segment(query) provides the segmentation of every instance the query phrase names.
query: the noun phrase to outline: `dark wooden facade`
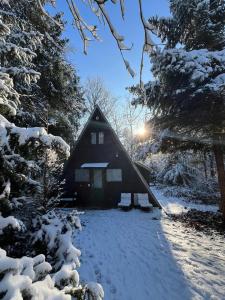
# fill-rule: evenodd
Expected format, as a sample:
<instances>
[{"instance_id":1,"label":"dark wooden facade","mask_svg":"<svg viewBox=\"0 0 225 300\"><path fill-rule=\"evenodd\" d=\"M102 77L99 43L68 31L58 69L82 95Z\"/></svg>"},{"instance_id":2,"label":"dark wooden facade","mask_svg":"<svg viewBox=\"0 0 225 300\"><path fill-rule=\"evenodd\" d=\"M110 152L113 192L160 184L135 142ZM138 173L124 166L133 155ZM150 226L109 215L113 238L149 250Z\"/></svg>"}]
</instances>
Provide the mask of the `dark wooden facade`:
<instances>
[{"instance_id":1,"label":"dark wooden facade","mask_svg":"<svg viewBox=\"0 0 225 300\"><path fill-rule=\"evenodd\" d=\"M116 207L120 201L121 193L131 193L133 198L134 193L148 193L150 202L155 206L161 207L151 192L146 181L137 167L131 160L119 140L115 133L98 106L97 106L91 115L76 144L75 148L65 166L64 172L65 184L65 190L63 198L74 198L72 206L92 207L107 208ZM111 181L108 176L115 170L120 170L122 177L117 181ZM76 177L76 172L87 177L83 181L79 176L79 182ZM96 144L93 144L92 135L94 134L96 138ZM100 135L103 135L103 140L100 142ZM84 169L88 171L78 171Z\"/></svg>"}]
</instances>

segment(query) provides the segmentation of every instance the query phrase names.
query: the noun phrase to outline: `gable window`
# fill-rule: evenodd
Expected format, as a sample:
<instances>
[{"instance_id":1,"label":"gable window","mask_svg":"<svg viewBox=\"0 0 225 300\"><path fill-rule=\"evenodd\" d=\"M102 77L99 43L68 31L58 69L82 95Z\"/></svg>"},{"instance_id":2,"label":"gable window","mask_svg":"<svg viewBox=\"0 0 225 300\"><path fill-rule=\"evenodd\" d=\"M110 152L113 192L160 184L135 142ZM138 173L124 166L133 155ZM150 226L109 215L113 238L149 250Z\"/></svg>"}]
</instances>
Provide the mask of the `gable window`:
<instances>
[{"instance_id":1,"label":"gable window","mask_svg":"<svg viewBox=\"0 0 225 300\"><path fill-rule=\"evenodd\" d=\"M75 182L89 182L90 180L90 174L88 169L75 169Z\"/></svg>"},{"instance_id":2,"label":"gable window","mask_svg":"<svg viewBox=\"0 0 225 300\"><path fill-rule=\"evenodd\" d=\"M106 176L107 182L122 182L122 170L120 169L107 169L106 172Z\"/></svg>"},{"instance_id":3,"label":"gable window","mask_svg":"<svg viewBox=\"0 0 225 300\"><path fill-rule=\"evenodd\" d=\"M104 132L99 132L99 144L104 144Z\"/></svg>"},{"instance_id":4,"label":"gable window","mask_svg":"<svg viewBox=\"0 0 225 300\"><path fill-rule=\"evenodd\" d=\"M91 144L96 144L97 142L97 136L96 132L91 132Z\"/></svg>"}]
</instances>

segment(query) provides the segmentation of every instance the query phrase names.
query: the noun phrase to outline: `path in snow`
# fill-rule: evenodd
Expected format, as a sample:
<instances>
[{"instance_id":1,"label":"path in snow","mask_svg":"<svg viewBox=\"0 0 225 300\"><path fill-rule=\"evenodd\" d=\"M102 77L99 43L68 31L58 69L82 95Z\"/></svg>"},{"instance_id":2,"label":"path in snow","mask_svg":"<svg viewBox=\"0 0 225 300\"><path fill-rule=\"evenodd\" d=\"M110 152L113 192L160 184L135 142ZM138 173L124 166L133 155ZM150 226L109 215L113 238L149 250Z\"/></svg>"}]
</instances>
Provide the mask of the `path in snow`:
<instances>
[{"instance_id":1,"label":"path in snow","mask_svg":"<svg viewBox=\"0 0 225 300\"><path fill-rule=\"evenodd\" d=\"M153 220L157 212L147 213L137 210L133 210L129 212L123 212L119 210L106 210L104 211L88 211L80 217L83 224L83 230L76 238L76 245L82 250L81 265L79 269L81 281L96 281L102 284L105 292L105 300L144 300L217 299L225 299L225 259L224 240L216 236L213 240L209 237L191 230L187 231L180 223L174 223L165 216L157 220Z\"/></svg>"},{"instance_id":2,"label":"path in snow","mask_svg":"<svg viewBox=\"0 0 225 300\"><path fill-rule=\"evenodd\" d=\"M178 299L189 295L188 289L182 289L185 285L185 281L179 268L176 264L170 252L167 242L164 237L159 221L154 221L151 214L138 211L123 212L118 210L108 210L104 211L89 211L80 218L86 225L78 238L78 245L82 252L82 256L81 267L79 271L81 278L87 281L97 281L103 285L106 300L138 300L157 299L158 295L162 295L162 299L167 299L169 293L173 299Z\"/></svg>"}]
</instances>

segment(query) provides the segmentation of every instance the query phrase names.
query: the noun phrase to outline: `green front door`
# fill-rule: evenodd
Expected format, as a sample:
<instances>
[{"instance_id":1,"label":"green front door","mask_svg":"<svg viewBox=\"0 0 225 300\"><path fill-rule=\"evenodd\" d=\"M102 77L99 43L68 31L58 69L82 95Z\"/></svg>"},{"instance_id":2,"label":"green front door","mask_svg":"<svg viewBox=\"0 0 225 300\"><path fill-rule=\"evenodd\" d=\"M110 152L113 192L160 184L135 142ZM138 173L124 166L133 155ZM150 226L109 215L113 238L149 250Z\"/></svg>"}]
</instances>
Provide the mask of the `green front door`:
<instances>
[{"instance_id":1,"label":"green front door","mask_svg":"<svg viewBox=\"0 0 225 300\"><path fill-rule=\"evenodd\" d=\"M104 198L104 194L103 177L103 170L101 169L93 169L92 171L91 182L90 201L93 206L102 206Z\"/></svg>"}]
</instances>

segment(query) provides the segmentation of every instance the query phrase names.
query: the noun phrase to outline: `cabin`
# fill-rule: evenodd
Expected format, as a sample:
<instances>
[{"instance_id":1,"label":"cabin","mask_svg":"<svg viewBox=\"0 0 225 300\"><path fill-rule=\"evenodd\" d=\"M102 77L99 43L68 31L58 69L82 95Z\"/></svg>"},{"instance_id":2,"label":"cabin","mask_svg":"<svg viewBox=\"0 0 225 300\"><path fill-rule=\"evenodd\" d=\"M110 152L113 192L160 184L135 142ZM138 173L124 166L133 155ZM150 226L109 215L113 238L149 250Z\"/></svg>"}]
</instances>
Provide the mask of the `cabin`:
<instances>
[{"instance_id":1,"label":"cabin","mask_svg":"<svg viewBox=\"0 0 225 300\"><path fill-rule=\"evenodd\" d=\"M112 208L117 207L121 200L122 195L130 195L131 206L137 206L136 195L143 194L151 205L157 207L161 206L151 191L148 183L138 167L134 164L98 105L91 114L78 139L70 157L65 165L64 172L64 193L61 200L70 201L70 206L76 206L94 208Z\"/></svg>"}]
</instances>

